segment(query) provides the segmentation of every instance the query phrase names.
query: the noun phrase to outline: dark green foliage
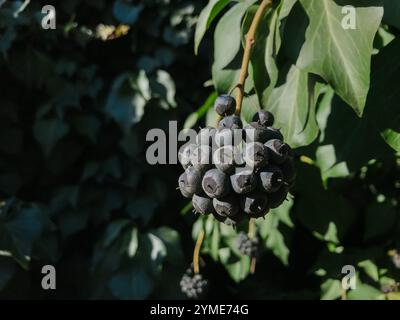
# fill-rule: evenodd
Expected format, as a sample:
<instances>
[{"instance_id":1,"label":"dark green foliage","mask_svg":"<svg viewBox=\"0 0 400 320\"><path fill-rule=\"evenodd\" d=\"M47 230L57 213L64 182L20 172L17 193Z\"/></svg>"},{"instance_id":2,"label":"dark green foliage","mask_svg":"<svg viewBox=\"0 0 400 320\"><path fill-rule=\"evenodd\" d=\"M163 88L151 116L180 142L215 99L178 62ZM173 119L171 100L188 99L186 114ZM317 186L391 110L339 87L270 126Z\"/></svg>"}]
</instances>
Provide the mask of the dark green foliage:
<instances>
[{"instance_id":1,"label":"dark green foliage","mask_svg":"<svg viewBox=\"0 0 400 320\"><path fill-rule=\"evenodd\" d=\"M183 169L177 165L148 165L145 160L147 130L153 128L168 130L168 120L179 120L179 128L215 126L214 101L219 94L228 92L237 84L242 54L242 41L256 9L255 1L214 1L205 8L207 1L179 0L114 1L96 0L47 1L38 0L21 9L22 1L0 1L0 75L2 86L0 97L0 298L74 299L171 299L188 297L181 291L180 282L191 257L195 238L202 227L206 233L202 253L201 273L211 286L203 297L231 299L339 299L344 295L341 286L343 265L354 265L357 273L357 289L347 291L347 299L398 299L400 231L399 209L400 189L399 130L398 102L400 98L400 6L397 0L346 1L357 9L357 29L331 28L342 20L341 1L274 0L274 7L263 16L252 54L241 119L235 116L225 117L219 124L221 128L256 128L255 141L285 140L292 148L290 161L284 160L278 150L270 157L280 163L284 184L265 198L271 208L265 219L257 219L258 247L256 274L249 276L250 258L242 255L236 241L237 231L246 232L248 227L239 203L227 200L209 215L184 215L192 208L176 189L177 180ZM41 287L41 267L46 264L55 265L57 272L57 291L44 291ZM40 25L42 5L53 3L57 10L57 30L43 30ZM257 205L258 186L241 202L244 209ZM257 104L274 113L274 121L257 114ZM206 199L196 210L210 209L210 200L203 195L194 195ZM185 277L185 289L193 288L192 273ZM193 52L193 42L197 47L204 36L196 57ZM194 38L196 20L200 30ZM208 85L211 78L216 92Z\"/></svg>"}]
</instances>

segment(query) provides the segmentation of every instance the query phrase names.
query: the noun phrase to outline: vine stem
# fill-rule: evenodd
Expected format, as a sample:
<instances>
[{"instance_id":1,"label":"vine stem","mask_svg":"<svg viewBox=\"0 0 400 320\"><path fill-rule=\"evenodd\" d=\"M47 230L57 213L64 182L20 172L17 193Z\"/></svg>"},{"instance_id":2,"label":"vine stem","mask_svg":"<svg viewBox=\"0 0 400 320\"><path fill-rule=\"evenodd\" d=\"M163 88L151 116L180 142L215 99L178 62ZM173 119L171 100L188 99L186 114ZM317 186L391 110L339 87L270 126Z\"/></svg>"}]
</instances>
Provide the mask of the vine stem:
<instances>
[{"instance_id":1,"label":"vine stem","mask_svg":"<svg viewBox=\"0 0 400 320\"><path fill-rule=\"evenodd\" d=\"M248 70L251 50L255 43L255 35L259 24L267 8L272 4L272 0L263 0L257 10L245 38L246 41L244 51L238 84L236 86L238 90L236 97L236 115L240 115L241 111L244 94L244 88L246 79L248 75Z\"/></svg>"},{"instance_id":2,"label":"vine stem","mask_svg":"<svg viewBox=\"0 0 400 320\"><path fill-rule=\"evenodd\" d=\"M202 243L204 239L204 236L205 234L203 229L199 232L194 250L193 257L193 263L194 273L197 274L198 274L200 269L199 266L199 255Z\"/></svg>"}]
</instances>

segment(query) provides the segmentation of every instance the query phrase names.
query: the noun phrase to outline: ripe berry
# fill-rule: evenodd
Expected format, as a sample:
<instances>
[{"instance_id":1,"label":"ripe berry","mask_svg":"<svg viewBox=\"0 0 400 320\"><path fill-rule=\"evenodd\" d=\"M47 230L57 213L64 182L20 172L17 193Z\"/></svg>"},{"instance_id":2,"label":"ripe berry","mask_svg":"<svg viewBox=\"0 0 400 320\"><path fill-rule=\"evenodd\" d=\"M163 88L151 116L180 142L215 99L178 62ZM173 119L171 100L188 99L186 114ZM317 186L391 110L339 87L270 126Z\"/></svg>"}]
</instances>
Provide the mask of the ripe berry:
<instances>
[{"instance_id":1,"label":"ripe berry","mask_svg":"<svg viewBox=\"0 0 400 320\"><path fill-rule=\"evenodd\" d=\"M235 145L235 146L241 143L242 139L242 132L240 129L220 128L216 131L215 138L215 142L218 147L220 147L228 145Z\"/></svg>"},{"instance_id":2,"label":"ripe berry","mask_svg":"<svg viewBox=\"0 0 400 320\"><path fill-rule=\"evenodd\" d=\"M196 142L199 146L200 145L212 146L213 140L215 135L216 129L211 127L205 127L207 128L202 128L199 132L196 137Z\"/></svg>"},{"instance_id":3,"label":"ripe berry","mask_svg":"<svg viewBox=\"0 0 400 320\"><path fill-rule=\"evenodd\" d=\"M251 217L256 218L264 216L267 213L268 209L268 200L266 195L261 193L255 193L243 196L242 195L241 202L241 209Z\"/></svg>"},{"instance_id":4,"label":"ripe berry","mask_svg":"<svg viewBox=\"0 0 400 320\"><path fill-rule=\"evenodd\" d=\"M235 165L235 148L232 146L224 146L219 148L214 152L213 157L213 162L217 169L218 169L226 173L230 172L234 169Z\"/></svg>"},{"instance_id":5,"label":"ripe berry","mask_svg":"<svg viewBox=\"0 0 400 320\"><path fill-rule=\"evenodd\" d=\"M288 194L288 188L284 183L280 188L280 189L275 192L268 194L268 205L271 209L279 207L286 199Z\"/></svg>"},{"instance_id":6,"label":"ripe berry","mask_svg":"<svg viewBox=\"0 0 400 320\"><path fill-rule=\"evenodd\" d=\"M278 166L274 165L268 165L262 169L259 173L259 185L262 190L268 193L274 192L276 191L280 188L283 183L283 175L281 170Z\"/></svg>"},{"instance_id":7,"label":"ripe berry","mask_svg":"<svg viewBox=\"0 0 400 320\"><path fill-rule=\"evenodd\" d=\"M264 143L268 140L269 134L268 128L264 127L264 126L257 122L251 122L244 127L244 138L246 142L246 143L251 142L259 142Z\"/></svg>"},{"instance_id":8,"label":"ripe berry","mask_svg":"<svg viewBox=\"0 0 400 320\"><path fill-rule=\"evenodd\" d=\"M289 158L281 164L280 167L282 171L283 176L283 180L291 186L294 182L296 178L296 173L293 161L293 160Z\"/></svg>"},{"instance_id":9,"label":"ripe berry","mask_svg":"<svg viewBox=\"0 0 400 320\"><path fill-rule=\"evenodd\" d=\"M228 95L220 95L216 100L214 106L214 108L217 114L221 116L226 116L231 115L235 112L236 108L236 102L234 98Z\"/></svg>"},{"instance_id":10,"label":"ripe berry","mask_svg":"<svg viewBox=\"0 0 400 320\"><path fill-rule=\"evenodd\" d=\"M230 190L230 186L228 176L223 172L217 169L211 169L206 172L203 178L202 183L202 187L205 193L211 198L218 198L226 196Z\"/></svg>"},{"instance_id":11,"label":"ripe berry","mask_svg":"<svg viewBox=\"0 0 400 320\"><path fill-rule=\"evenodd\" d=\"M215 210L218 215L225 217L234 217L238 212L240 208L238 202L237 197L232 196L228 196L228 197L216 199L218 198L213 198L213 205Z\"/></svg>"},{"instance_id":12,"label":"ripe berry","mask_svg":"<svg viewBox=\"0 0 400 320\"><path fill-rule=\"evenodd\" d=\"M268 149L269 157L274 163L280 164L284 162L289 156L291 151L290 147L285 143L283 143L283 141L276 139L272 139L265 143L265 145Z\"/></svg>"},{"instance_id":13,"label":"ripe berry","mask_svg":"<svg viewBox=\"0 0 400 320\"><path fill-rule=\"evenodd\" d=\"M190 158L193 166L196 169L203 172L212 166L212 148L206 145L201 145L199 146L198 146L194 149Z\"/></svg>"},{"instance_id":14,"label":"ripe berry","mask_svg":"<svg viewBox=\"0 0 400 320\"><path fill-rule=\"evenodd\" d=\"M223 118L219 123L219 128L239 129L243 128L243 124L239 116L233 115Z\"/></svg>"},{"instance_id":15,"label":"ripe berry","mask_svg":"<svg viewBox=\"0 0 400 320\"><path fill-rule=\"evenodd\" d=\"M184 169L191 165L191 155L197 146L196 144L189 144L181 147L178 154L178 159Z\"/></svg>"},{"instance_id":16,"label":"ripe berry","mask_svg":"<svg viewBox=\"0 0 400 320\"><path fill-rule=\"evenodd\" d=\"M190 198L192 197L194 193L201 192L201 185L202 177L201 172L195 169L194 167L190 166L185 171L179 178L178 181L179 188L181 192L184 197Z\"/></svg>"},{"instance_id":17,"label":"ripe berry","mask_svg":"<svg viewBox=\"0 0 400 320\"><path fill-rule=\"evenodd\" d=\"M264 110L260 110L254 115L252 120L253 122L257 122L264 126L268 126L266 127L272 126L274 122L274 118L273 114L269 112Z\"/></svg>"},{"instance_id":18,"label":"ripe berry","mask_svg":"<svg viewBox=\"0 0 400 320\"><path fill-rule=\"evenodd\" d=\"M260 142L250 142L246 144L246 145L244 153L244 159L247 165L248 166L252 168L259 168L267 164L268 160L268 151L264 144Z\"/></svg>"},{"instance_id":19,"label":"ripe berry","mask_svg":"<svg viewBox=\"0 0 400 320\"><path fill-rule=\"evenodd\" d=\"M254 174L252 170L250 169L244 169L234 174L230 177L231 184L234 191L239 194L244 194L249 193L255 189L256 187L256 179Z\"/></svg>"},{"instance_id":20,"label":"ripe berry","mask_svg":"<svg viewBox=\"0 0 400 320\"><path fill-rule=\"evenodd\" d=\"M237 235L236 240L236 245L239 251L244 255L251 257L256 257L258 252L258 247L259 241L258 237L255 237L251 239L249 237L246 233L242 232L241 232Z\"/></svg>"},{"instance_id":21,"label":"ripe berry","mask_svg":"<svg viewBox=\"0 0 400 320\"><path fill-rule=\"evenodd\" d=\"M202 275L200 274L194 274L193 270L190 267L185 273L182 278L180 282L181 289L184 294L190 299L198 299L203 297L206 293L208 286L208 281L204 279Z\"/></svg>"},{"instance_id":22,"label":"ripe berry","mask_svg":"<svg viewBox=\"0 0 400 320\"><path fill-rule=\"evenodd\" d=\"M202 196L195 194L194 194L192 198L192 202L195 212L203 215L207 215L213 212L214 211L212 199L206 196Z\"/></svg>"},{"instance_id":23,"label":"ripe berry","mask_svg":"<svg viewBox=\"0 0 400 320\"><path fill-rule=\"evenodd\" d=\"M283 141L284 139L283 135L282 134L279 129L277 129L272 127L268 127L267 126L266 131L267 140L270 140L275 139Z\"/></svg>"}]
</instances>

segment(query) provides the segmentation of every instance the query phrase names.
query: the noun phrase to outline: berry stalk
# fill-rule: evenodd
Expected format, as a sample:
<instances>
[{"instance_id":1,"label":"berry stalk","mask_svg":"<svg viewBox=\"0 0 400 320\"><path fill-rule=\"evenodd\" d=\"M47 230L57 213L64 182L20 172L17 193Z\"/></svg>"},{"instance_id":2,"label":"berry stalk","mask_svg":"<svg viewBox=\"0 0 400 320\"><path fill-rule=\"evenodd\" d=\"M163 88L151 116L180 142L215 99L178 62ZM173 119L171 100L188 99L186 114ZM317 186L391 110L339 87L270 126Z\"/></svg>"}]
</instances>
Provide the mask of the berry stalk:
<instances>
[{"instance_id":1,"label":"berry stalk","mask_svg":"<svg viewBox=\"0 0 400 320\"><path fill-rule=\"evenodd\" d=\"M199 274L199 255L202 243L204 239L204 230L200 230L196 243L193 255L193 269L195 274Z\"/></svg>"},{"instance_id":2,"label":"berry stalk","mask_svg":"<svg viewBox=\"0 0 400 320\"><path fill-rule=\"evenodd\" d=\"M248 70L250 58L251 49L255 44L255 36L257 28L267 8L272 4L272 0L263 0L257 10L250 27L245 37L246 41L240 73L239 77L239 81L237 85L238 92L236 98L236 115L240 115L241 111L242 103L244 95L244 88L246 79L248 74Z\"/></svg>"}]
</instances>

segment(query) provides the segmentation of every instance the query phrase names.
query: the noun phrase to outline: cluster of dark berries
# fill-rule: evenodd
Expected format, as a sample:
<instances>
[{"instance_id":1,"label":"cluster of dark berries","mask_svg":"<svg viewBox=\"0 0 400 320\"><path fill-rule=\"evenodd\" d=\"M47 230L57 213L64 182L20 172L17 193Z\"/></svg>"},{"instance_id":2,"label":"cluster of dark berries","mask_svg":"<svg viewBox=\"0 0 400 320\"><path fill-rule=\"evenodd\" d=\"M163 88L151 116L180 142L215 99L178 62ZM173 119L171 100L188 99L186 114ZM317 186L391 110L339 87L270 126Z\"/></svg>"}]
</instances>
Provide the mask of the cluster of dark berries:
<instances>
[{"instance_id":1,"label":"cluster of dark berries","mask_svg":"<svg viewBox=\"0 0 400 320\"><path fill-rule=\"evenodd\" d=\"M237 235L236 240L236 245L239 251L244 255L251 257L256 257L258 252L258 247L259 241L258 237L250 238L246 233L242 232L241 232Z\"/></svg>"},{"instance_id":2,"label":"cluster of dark berries","mask_svg":"<svg viewBox=\"0 0 400 320\"><path fill-rule=\"evenodd\" d=\"M265 216L270 209L280 206L287 196L289 189L293 184L296 176L291 155L291 147L283 142L283 137L279 130L272 127L275 119L270 112L261 110L254 115L253 121L243 127L240 117L234 114L236 106L234 98L223 94L217 98L214 107L217 113L223 117L217 128L205 127L198 132L195 143L190 143L181 148L178 157L185 171L179 178L178 182L180 191L184 197L191 198L195 212L201 214L213 214L216 219L230 225L234 225L245 218L257 218Z\"/></svg>"},{"instance_id":3,"label":"cluster of dark berries","mask_svg":"<svg viewBox=\"0 0 400 320\"><path fill-rule=\"evenodd\" d=\"M200 274L196 274L194 273L192 268L188 268L190 269L187 269L182 278L180 282L181 289L184 294L190 299L199 299L203 297L206 293L208 285L208 281Z\"/></svg>"}]
</instances>

